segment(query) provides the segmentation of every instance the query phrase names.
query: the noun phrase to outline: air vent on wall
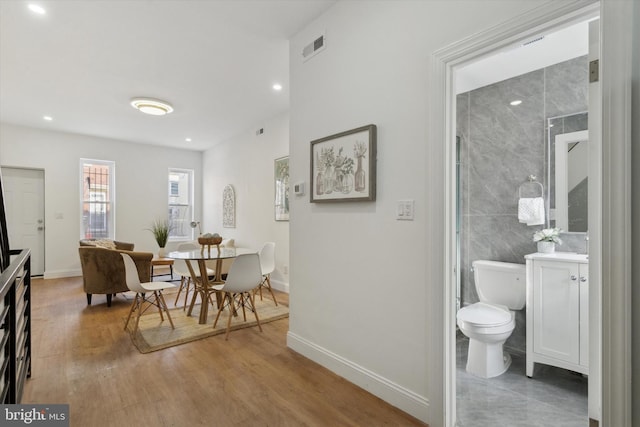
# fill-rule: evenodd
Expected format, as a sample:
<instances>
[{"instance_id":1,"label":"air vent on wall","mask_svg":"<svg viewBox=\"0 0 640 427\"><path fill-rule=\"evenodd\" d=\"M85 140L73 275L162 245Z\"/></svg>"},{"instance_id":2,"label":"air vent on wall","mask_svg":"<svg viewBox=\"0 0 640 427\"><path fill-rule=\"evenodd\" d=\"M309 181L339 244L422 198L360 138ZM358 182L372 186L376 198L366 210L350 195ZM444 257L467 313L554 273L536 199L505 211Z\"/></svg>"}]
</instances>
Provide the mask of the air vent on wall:
<instances>
[{"instance_id":1,"label":"air vent on wall","mask_svg":"<svg viewBox=\"0 0 640 427\"><path fill-rule=\"evenodd\" d=\"M303 62L306 61L317 54L325 49L326 45L326 41L325 34L323 33L317 37L310 43L303 48L302 54L303 58Z\"/></svg>"},{"instance_id":2,"label":"air vent on wall","mask_svg":"<svg viewBox=\"0 0 640 427\"><path fill-rule=\"evenodd\" d=\"M522 47L527 46L543 40L545 37L544 35L540 35L530 40L526 41L521 44Z\"/></svg>"}]
</instances>

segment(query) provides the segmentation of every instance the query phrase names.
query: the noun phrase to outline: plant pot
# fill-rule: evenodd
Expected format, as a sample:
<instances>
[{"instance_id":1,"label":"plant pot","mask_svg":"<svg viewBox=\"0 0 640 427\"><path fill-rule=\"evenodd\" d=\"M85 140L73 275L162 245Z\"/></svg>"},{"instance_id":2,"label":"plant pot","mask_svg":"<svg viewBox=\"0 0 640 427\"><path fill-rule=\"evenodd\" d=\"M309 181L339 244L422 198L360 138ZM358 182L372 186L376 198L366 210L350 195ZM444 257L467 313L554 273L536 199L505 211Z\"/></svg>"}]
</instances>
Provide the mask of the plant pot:
<instances>
[{"instance_id":1,"label":"plant pot","mask_svg":"<svg viewBox=\"0 0 640 427\"><path fill-rule=\"evenodd\" d=\"M554 253L555 251L555 243L553 242L544 241L540 241L538 242L537 243L537 249L539 253Z\"/></svg>"},{"instance_id":2,"label":"plant pot","mask_svg":"<svg viewBox=\"0 0 640 427\"><path fill-rule=\"evenodd\" d=\"M164 258L166 255L166 249L164 247L160 247L162 248L159 248L158 255L159 258Z\"/></svg>"}]
</instances>

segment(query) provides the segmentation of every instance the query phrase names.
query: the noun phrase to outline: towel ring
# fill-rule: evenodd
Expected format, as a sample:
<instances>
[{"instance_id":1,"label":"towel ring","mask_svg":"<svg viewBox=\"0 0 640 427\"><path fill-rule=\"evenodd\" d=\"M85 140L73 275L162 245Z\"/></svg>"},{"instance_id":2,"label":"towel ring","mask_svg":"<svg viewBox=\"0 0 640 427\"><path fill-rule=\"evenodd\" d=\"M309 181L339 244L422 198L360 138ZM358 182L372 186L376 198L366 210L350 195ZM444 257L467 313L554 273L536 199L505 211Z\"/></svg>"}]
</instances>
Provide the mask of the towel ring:
<instances>
[{"instance_id":1,"label":"towel ring","mask_svg":"<svg viewBox=\"0 0 640 427\"><path fill-rule=\"evenodd\" d=\"M521 191L523 186L527 184L537 184L540 188L540 193L541 191L540 197L544 197L544 189L543 185L539 182L537 181L537 177L534 175L529 175L527 179L528 179L528 182L525 182L520 185L518 191L518 197L521 198Z\"/></svg>"}]
</instances>

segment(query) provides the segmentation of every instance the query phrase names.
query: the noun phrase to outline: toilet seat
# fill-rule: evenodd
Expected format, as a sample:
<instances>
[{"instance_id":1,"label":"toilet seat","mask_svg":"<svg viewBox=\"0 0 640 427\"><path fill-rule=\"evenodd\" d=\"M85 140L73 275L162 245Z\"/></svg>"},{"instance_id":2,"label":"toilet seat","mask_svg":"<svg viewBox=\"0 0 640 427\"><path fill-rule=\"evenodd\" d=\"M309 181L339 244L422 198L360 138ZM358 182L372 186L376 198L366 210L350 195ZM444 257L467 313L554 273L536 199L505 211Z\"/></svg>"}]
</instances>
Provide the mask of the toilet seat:
<instances>
[{"instance_id":1,"label":"toilet seat","mask_svg":"<svg viewBox=\"0 0 640 427\"><path fill-rule=\"evenodd\" d=\"M481 328L492 327L497 327L505 325L509 323L513 320L514 316L506 307L482 302L480 302L461 308L457 313L457 319L468 325Z\"/></svg>"}]
</instances>

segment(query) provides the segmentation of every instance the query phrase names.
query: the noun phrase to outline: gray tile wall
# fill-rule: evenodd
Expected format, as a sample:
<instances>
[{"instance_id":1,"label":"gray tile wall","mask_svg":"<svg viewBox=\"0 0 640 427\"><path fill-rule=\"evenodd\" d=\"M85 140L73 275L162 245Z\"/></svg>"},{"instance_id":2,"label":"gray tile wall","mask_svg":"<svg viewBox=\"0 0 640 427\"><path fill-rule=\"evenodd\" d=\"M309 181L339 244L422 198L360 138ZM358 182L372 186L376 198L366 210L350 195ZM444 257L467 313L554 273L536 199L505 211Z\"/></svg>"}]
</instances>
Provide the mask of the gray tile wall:
<instances>
[{"instance_id":1,"label":"gray tile wall","mask_svg":"<svg viewBox=\"0 0 640 427\"><path fill-rule=\"evenodd\" d=\"M546 118L585 112L588 107L588 60L584 56L471 91L457 96L457 133L460 138L460 222L461 298L463 306L478 301L471 269L472 261L480 259L524 263L524 255L536 252L536 246L532 239L533 233L544 226L529 226L519 223L517 216L518 190L521 184L527 182L528 175L536 175L547 193L546 173L547 139ZM512 351L521 352L526 351L525 309L516 314L516 329L505 345ZM584 235L563 235L565 243L556 250L584 251ZM526 183L522 196L539 195L539 187ZM512 100L521 100L522 104L515 106L509 105Z\"/></svg>"}]
</instances>

